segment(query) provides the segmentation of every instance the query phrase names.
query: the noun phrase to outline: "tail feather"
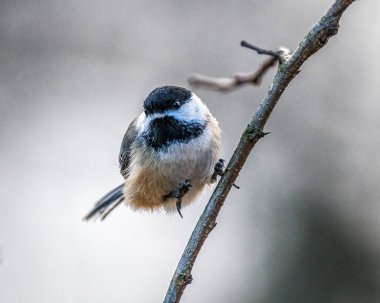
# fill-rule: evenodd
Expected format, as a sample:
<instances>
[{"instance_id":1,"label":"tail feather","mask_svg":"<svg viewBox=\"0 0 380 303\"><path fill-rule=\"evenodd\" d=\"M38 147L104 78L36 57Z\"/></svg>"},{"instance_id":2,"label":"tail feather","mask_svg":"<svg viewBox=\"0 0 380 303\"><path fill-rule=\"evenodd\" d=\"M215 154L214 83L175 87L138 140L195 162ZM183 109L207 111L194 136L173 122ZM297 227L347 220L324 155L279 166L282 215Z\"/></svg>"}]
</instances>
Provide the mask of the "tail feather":
<instances>
[{"instance_id":1,"label":"tail feather","mask_svg":"<svg viewBox=\"0 0 380 303\"><path fill-rule=\"evenodd\" d=\"M124 199L123 194L123 190L124 184L121 184L103 197L96 203L94 207L84 218L84 220L89 220L96 217L101 216L102 216L102 220L109 215L110 212L121 203Z\"/></svg>"}]
</instances>

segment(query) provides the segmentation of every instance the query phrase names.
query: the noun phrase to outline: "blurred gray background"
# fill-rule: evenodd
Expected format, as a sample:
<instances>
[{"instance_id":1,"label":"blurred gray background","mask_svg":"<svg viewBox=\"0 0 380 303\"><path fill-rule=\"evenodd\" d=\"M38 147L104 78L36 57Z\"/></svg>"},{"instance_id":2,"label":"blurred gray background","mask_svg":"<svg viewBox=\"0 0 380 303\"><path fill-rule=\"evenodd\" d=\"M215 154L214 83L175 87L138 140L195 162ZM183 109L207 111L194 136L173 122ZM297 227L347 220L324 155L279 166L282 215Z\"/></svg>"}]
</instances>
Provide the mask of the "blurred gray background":
<instances>
[{"instance_id":1,"label":"blurred gray background","mask_svg":"<svg viewBox=\"0 0 380 303\"><path fill-rule=\"evenodd\" d=\"M305 1L143 1L93 0L39 1L1 0L0 8L0 301L6 303L41 302L161 302L184 247L210 193L196 204L184 209L184 217L133 212L122 206L103 223L83 223L82 218L97 199L121 182L117 158L122 136L130 121L141 112L143 99L154 87L165 84L187 86L187 78L193 71L215 76L228 76L235 72L255 70L265 58L239 46L240 39L245 39L261 47L274 49L281 45L294 49L307 31L326 11L333 0ZM288 87L265 128L273 133L258 143L236 182L242 187L231 192L218 219L218 225L205 244L193 270L194 281L185 292L182 302L380 302L380 134L379 50L380 42L380 1L358 1L344 14L339 34L305 64L300 75ZM223 130L222 158L229 159L243 130L268 88L275 72L271 69L260 87L246 87L228 94L196 90L218 119Z\"/></svg>"}]
</instances>

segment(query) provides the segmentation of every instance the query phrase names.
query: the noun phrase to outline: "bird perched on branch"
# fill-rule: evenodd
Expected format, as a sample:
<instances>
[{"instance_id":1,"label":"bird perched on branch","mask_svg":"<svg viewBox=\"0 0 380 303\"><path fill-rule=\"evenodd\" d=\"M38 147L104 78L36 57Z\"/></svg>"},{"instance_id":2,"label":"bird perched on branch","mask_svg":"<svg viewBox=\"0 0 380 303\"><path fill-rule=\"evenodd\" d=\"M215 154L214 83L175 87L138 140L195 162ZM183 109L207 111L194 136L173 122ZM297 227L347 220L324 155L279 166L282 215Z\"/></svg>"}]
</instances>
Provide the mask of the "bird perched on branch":
<instances>
[{"instance_id":1,"label":"bird perched on branch","mask_svg":"<svg viewBox=\"0 0 380 303\"><path fill-rule=\"evenodd\" d=\"M105 218L113 209L124 201L131 208L137 210L149 210L153 211L163 209L168 212L177 211L182 218L181 207L189 204L198 198L207 184L215 183L218 175L223 175L223 160L219 159L221 132L217 120L213 117L208 108L195 94L184 88L173 86L163 86L155 89L148 95L143 104L144 110L129 126L123 138L119 155L120 172L125 179L124 183L114 189L98 201L90 212L85 216L86 220L96 217Z\"/></svg>"}]
</instances>

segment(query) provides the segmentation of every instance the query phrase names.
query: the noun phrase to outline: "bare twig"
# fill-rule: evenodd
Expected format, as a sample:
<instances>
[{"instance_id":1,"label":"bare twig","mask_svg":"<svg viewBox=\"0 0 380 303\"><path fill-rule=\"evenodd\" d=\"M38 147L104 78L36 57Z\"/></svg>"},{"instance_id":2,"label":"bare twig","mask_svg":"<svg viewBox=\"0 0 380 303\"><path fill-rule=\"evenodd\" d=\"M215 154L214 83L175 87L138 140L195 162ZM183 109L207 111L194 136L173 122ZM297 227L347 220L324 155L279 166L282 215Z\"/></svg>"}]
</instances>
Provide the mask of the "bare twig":
<instances>
[{"instance_id":1,"label":"bare twig","mask_svg":"<svg viewBox=\"0 0 380 303\"><path fill-rule=\"evenodd\" d=\"M278 60L274 57L270 57L269 59L265 60L258 70L254 72L250 73L243 74L243 73L236 74L231 78L221 78L211 77L199 74L194 74L189 77L188 82L193 88L204 88L222 92L227 92L237 88L244 84L259 85L264 75L269 68L275 65Z\"/></svg>"},{"instance_id":2,"label":"bare twig","mask_svg":"<svg viewBox=\"0 0 380 303\"><path fill-rule=\"evenodd\" d=\"M268 70L272 67L282 58L290 54L290 50L284 47L279 48L276 52L270 50L266 50L253 45L243 40L240 45L254 50L259 54L263 54L271 56L270 58L264 61L257 71L248 73L239 73L235 74L232 78L219 78L207 76L200 74L194 74L189 77L188 82L193 88L202 88L209 89L222 92L227 92L235 89L244 84L259 85L263 77Z\"/></svg>"},{"instance_id":3,"label":"bare twig","mask_svg":"<svg viewBox=\"0 0 380 303\"><path fill-rule=\"evenodd\" d=\"M353 0L336 0L325 15L321 19L307 34L301 42L295 52L280 64L271 86L269 90L261 102L258 109L242 135L239 143L224 173L199 220L191 236L175 271L165 298L163 303L170 303L179 302L183 292L192 279L191 272L197 256L206 238L216 225L216 219L221 208L231 188L248 156L252 149L263 134L263 129L270 115L286 87L297 74L302 64L313 54L323 47L331 37L337 33L339 26L339 21L345 9L355 1Z\"/></svg>"},{"instance_id":4,"label":"bare twig","mask_svg":"<svg viewBox=\"0 0 380 303\"><path fill-rule=\"evenodd\" d=\"M249 43L244 40L242 40L240 44L243 48L244 47L251 49L255 51L259 54L265 54L273 57L278 60L281 54L281 51L275 52L271 50L266 50L253 45L254 44Z\"/></svg>"}]
</instances>

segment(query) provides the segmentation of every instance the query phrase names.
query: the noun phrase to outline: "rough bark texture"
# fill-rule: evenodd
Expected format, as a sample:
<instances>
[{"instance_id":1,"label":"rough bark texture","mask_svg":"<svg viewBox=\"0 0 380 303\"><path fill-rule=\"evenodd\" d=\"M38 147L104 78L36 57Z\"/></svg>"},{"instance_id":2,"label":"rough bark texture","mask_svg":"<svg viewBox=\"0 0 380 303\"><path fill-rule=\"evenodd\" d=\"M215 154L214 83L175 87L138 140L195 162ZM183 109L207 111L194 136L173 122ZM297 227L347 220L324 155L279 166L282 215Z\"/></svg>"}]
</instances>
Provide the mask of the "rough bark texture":
<instances>
[{"instance_id":1,"label":"rough bark texture","mask_svg":"<svg viewBox=\"0 0 380 303\"><path fill-rule=\"evenodd\" d=\"M263 135L263 129L270 115L283 92L291 80L297 75L302 64L313 54L323 47L331 37L337 33L339 26L339 21L341 16L347 7L355 1L353 0L336 0L325 15L321 19L307 34L292 55L285 55L281 58L276 75L270 88L260 104L258 109L242 135L239 143L227 167L224 175L218 184L198 222L192 234L180 260L171 282L163 303L170 303L179 302L182 295L186 287L192 281L191 271L197 256L206 238L216 225L216 218L230 190L249 154L257 142Z\"/></svg>"}]
</instances>

